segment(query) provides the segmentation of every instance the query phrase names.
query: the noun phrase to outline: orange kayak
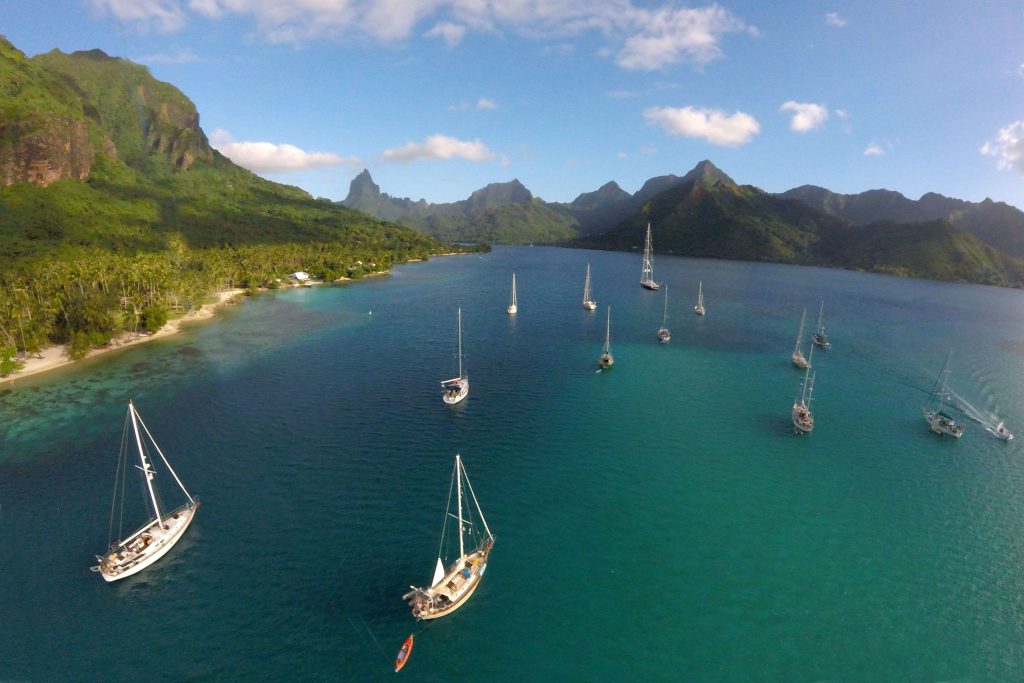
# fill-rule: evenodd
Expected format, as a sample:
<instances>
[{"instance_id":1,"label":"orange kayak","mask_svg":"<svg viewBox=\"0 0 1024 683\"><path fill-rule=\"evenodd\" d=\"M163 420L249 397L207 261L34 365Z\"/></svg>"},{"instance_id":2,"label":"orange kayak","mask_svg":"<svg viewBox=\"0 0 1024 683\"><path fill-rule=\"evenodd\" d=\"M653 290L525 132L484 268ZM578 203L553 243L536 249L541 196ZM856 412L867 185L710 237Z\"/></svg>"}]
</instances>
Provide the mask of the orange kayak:
<instances>
[{"instance_id":1,"label":"orange kayak","mask_svg":"<svg viewBox=\"0 0 1024 683\"><path fill-rule=\"evenodd\" d=\"M399 672L405 665L412 650L414 637L411 633L401 646L401 647L396 657L395 664L395 673Z\"/></svg>"}]
</instances>

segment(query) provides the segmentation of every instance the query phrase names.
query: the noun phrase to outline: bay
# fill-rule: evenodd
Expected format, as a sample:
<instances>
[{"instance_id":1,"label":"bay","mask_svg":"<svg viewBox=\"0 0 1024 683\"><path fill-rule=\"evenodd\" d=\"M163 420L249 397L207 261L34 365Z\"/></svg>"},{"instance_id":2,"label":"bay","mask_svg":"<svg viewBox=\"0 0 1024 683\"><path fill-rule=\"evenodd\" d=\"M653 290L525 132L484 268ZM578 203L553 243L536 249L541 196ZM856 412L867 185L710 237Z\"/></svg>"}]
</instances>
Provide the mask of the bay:
<instances>
[{"instance_id":1,"label":"bay","mask_svg":"<svg viewBox=\"0 0 1024 683\"><path fill-rule=\"evenodd\" d=\"M654 275L669 287L670 345L656 342L664 298L639 287L639 254L499 246L490 254L440 258L396 268L390 277L340 286L282 291L253 298L216 321L181 335L0 388L0 679L30 680L156 679L376 680L391 676L393 656L408 632L418 636L403 677L434 682L468 678L552 680L1012 680L1024 677L1024 516L1020 440L1001 443L971 421L960 443L929 434L919 410L948 350L953 349L951 386L976 406L1005 418L1009 429L1024 433L1024 292L822 269L657 256ZM129 397L202 507L186 536L166 558L136 577L108 585L87 568L105 547L115 460ZM486 579L464 609L435 623L414 622L400 596L431 577L454 453L461 453L496 542ZM788 412L801 377L788 361L803 306L812 320L822 299L833 350L816 353L815 432L803 438L792 433ZM441 403L439 381L455 374L455 310L461 306L472 391L455 409ZM596 373L609 303L615 368ZM598 312L580 307L585 264L590 262ZM505 314L512 271L517 275L519 314ZM693 315L698 281L703 281L707 316Z\"/></svg>"}]
</instances>

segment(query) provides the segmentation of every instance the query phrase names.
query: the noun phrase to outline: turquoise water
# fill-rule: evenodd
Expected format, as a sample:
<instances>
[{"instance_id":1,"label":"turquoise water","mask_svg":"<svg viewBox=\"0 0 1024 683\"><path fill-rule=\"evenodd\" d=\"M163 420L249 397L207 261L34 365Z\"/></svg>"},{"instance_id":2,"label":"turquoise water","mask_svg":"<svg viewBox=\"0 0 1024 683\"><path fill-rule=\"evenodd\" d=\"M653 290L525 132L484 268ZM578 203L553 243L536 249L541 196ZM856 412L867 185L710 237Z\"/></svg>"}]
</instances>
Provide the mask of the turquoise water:
<instances>
[{"instance_id":1,"label":"turquoise water","mask_svg":"<svg viewBox=\"0 0 1024 683\"><path fill-rule=\"evenodd\" d=\"M656 343L664 299L639 287L640 255L538 248L496 248L492 254L443 258L400 267L389 277L337 287L282 291L249 300L212 325L0 389L0 679L384 680L405 635L418 634L403 677L414 680L1020 680L1024 674L1024 292L810 268L657 257L656 278L669 284L671 344ZM202 507L185 538L167 557L139 576L108 585L87 568L106 544L111 490L126 402L130 397ZM431 577L454 453L461 452L487 520L498 536L485 581L463 610L433 623L414 622L400 596ZM960 443L929 434L919 410L948 350L953 349L951 387L982 410L998 413L1022 438L1004 444L972 422ZM833 350L816 354L815 433L793 436L788 415L801 375L788 361L803 306L813 320L823 298ZM455 409L441 403L438 381L454 375L455 307L462 306L471 395ZM610 302L615 369L595 373ZM579 305L588 260L599 310L590 314ZM505 315L512 270L518 278L519 315ZM699 279L704 282L707 317L692 314Z\"/></svg>"}]
</instances>

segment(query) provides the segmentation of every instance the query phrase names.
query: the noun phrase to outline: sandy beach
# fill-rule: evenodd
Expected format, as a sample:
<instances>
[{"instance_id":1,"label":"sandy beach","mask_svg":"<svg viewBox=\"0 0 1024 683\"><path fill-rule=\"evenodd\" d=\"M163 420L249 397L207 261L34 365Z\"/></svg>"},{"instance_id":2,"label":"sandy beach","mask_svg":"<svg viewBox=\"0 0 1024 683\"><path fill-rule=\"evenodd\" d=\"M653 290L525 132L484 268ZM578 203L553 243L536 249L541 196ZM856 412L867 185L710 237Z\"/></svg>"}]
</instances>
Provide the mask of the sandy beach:
<instances>
[{"instance_id":1,"label":"sandy beach","mask_svg":"<svg viewBox=\"0 0 1024 683\"><path fill-rule=\"evenodd\" d=\"M229 289L216 294L216 301L201 306L181 317L169 321L155 333L125 333L117 337L105 346L91 350L85 357L87 358L136 345L175 334L181 331L183 325L213 318L217 310L244 294L244 289ZM4 382L12 383L18 379L38 374L76 362L68 357L66 345L55 345L48 347L24 361L23 367L0 380Z\"/></svg>"}]
</instances>

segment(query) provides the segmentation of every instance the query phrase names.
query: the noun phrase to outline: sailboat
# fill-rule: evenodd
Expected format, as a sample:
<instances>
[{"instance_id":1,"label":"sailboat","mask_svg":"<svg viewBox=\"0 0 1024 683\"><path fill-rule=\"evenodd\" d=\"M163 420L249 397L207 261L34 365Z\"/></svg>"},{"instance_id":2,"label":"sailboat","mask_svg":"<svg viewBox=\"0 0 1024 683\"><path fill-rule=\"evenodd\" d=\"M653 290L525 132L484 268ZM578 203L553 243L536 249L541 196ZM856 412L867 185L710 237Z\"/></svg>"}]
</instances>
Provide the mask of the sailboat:
<instances>
[{"instance_id":1,"label":"sailboat","mask_svg":"<svg viewBox=\"0 0 1024 683\"><path fill-rule=\"evenodd\" d=\"M614 360L610 350L610 306L608 306L607 314L606 335L602 353L599 359L599 364L601 369L607 369L612 367Z\"/></svg>"},{"instance_id":2,"label":"sailboat","mask_svg":"<svg viewBox=\"0 0 1024 683\"><path fill-rule=\"evenodd\" d=\"M418 619L436 619L454 612L468 600L478 586L486 570L487 561L495 539L486 522L459 455L456 455L439 552L432 581L428 589L410 586L411 590L402 597L412 608L412 615ZM454 533L458 534L458 557L446 566L443 556L447 540L452 542ZM456 514L452 512L452 495L454 491L456 502ZM453 518L457 523L449 523L449 518ZM467 536L470 543L467 553Z\"/></svg>"},{"instance_id":3,"label":"sailboat","mask_svg":"<svg viewBox=\"0 0 1024 683\"><path fill-rule=\"evenodd\" d=\"M809 367L809 363L802 353L802 342L805 326L806 312L806 308L804 308L799 329L796 339L794 350L791 356L792 363L797 367L801 369L805 369Z\"/></svg>"},{"instance_id":4,"label":"sailboat","mask_svg":"<svg viewBox=\"0 0 1024 683\"><path fill-rule=\"evenodd\" d=\"M704 301L702 289L702 280L699 284L698 298L697 303L694 307L694 312L699 315L705 315Z\"/></svg>"},{"instance_id":5,"label":"sailboat","mask_svg":"<svg viewBox=\"0 0 1024 683\"><path fill-rule=\"evenodd\" d=\"M652 250L651 227L649 222L647 227L644 251L641 280L640 283L644 288L651 290L655 290L659 289L659 284L653 280Z\"/></svg>"},{"instance_id":6,"label":"sailboat","mask_svg":"<svg viewBox=\"0 0 1024 683\"><path fill-rule=\"evenodd\" d=\"M831 349L831 344L828 339L823 323L823 300L820 307L817 329L812 335L812 343L826 350Z\"/></svg>"},{"instance_id":7,"label":"sailboat","mask_svg":"<svg viewBox=\"0 0 1024 683\"><path fill-rule=\"evenodd\" d=\"M811 404L813 400L813 390L815 378L815 374L811 374L809 358L805 367L805 374L801 384L800 394L794 400L791 416L794 427L794 431L798 434L809 433L814 429L814 420L811 410ZM809 354L813 357L813 346Z\"/></svg>"},{"instance_id":8,"label":"sailboat","mask_svg":"<svg viewBox=\"0 0 1024 683\"><path fill-rule=\"evenodd\" d=\"M444 402L450 405L457 404L468 396L469 388L469 380L468 375L463 368L463 354L461 348L462 327L461 324L461 308L458 308L458 315L457 354L459 375L458 376L441 382L443 393L442 397Z\"/></svg>"},{"instance_id":9,"label":"sailboat","mask_svg":"<svg viewBox=\"0 0 1024 683\"><path fill-rule=\"evenodd\" d=\"M662 325L658 331L657 334L658 339L663 343L668 343L671 338L671 333L667 326L667 285L666 283L663 319Z\"/></svg>"},{"instance_id":10,"label":"sailboat","mask_svg":"<svg viewBox=\"0 0 1024 683\"><path fill-rule=\"evenodd\" d=\"M951 397L947 388L947 381L949 373L949 363L952 352L951 350L947 355L944 365L932 388L927 405L923 409L923 415L931 431L941 435L945 434L958 439L962 437L964 432L964 426L958 422L944 411L944 404Z\"/></svg>"},{"instance_id":11,"label":"sailboat","mask_svg":"<svg viewBox=\"0 0 1024 683\"><path fill-rule=\"evenodd\" d=\"M507 309L508 315L515 315L517 312L517 303L516 286L515 275L513 272L512 279L511 302Z\"/></svg>"},{"instance_id":12,"label":"sailboat","mask_svg":"<svg viewBox=\"0 0 1024 683\"><path fill-rule=\"evenodd\" d=\"M590 272L590 267L588 262L587 268L582 302L582 306L586 309L592 311L597 308L596 302L591 299L591 290L590 285L591 281Z\"/></svg>"},{"instance_id":13,"label":"sailboat","mask_svg":"<svg viewBox=\"0 0 1024 683\"><path fill-rule=\"evenodd\" d=\"M123 539L109 543L109 549L105 555L96 557L99 563L91 569L99 572L105 581L113 582L138 573L164 556L182 536L190 524L199 505L199 501L191 496L169 463L135 409L133 402L129 401L124 434L115 480L115 494L110 527L110 536L113 540L114 510L124 511L123 490L129 467L127 459L130 448L128 434L129 421L141 464L135 466L143 473L152 507L153 518ZM169 512L162 512L154 483L156 473L147 443L151 445L187 499L183 505ZM118 536L121 536L121 518L118 523Z\"/></svg>"}]
</instances>

